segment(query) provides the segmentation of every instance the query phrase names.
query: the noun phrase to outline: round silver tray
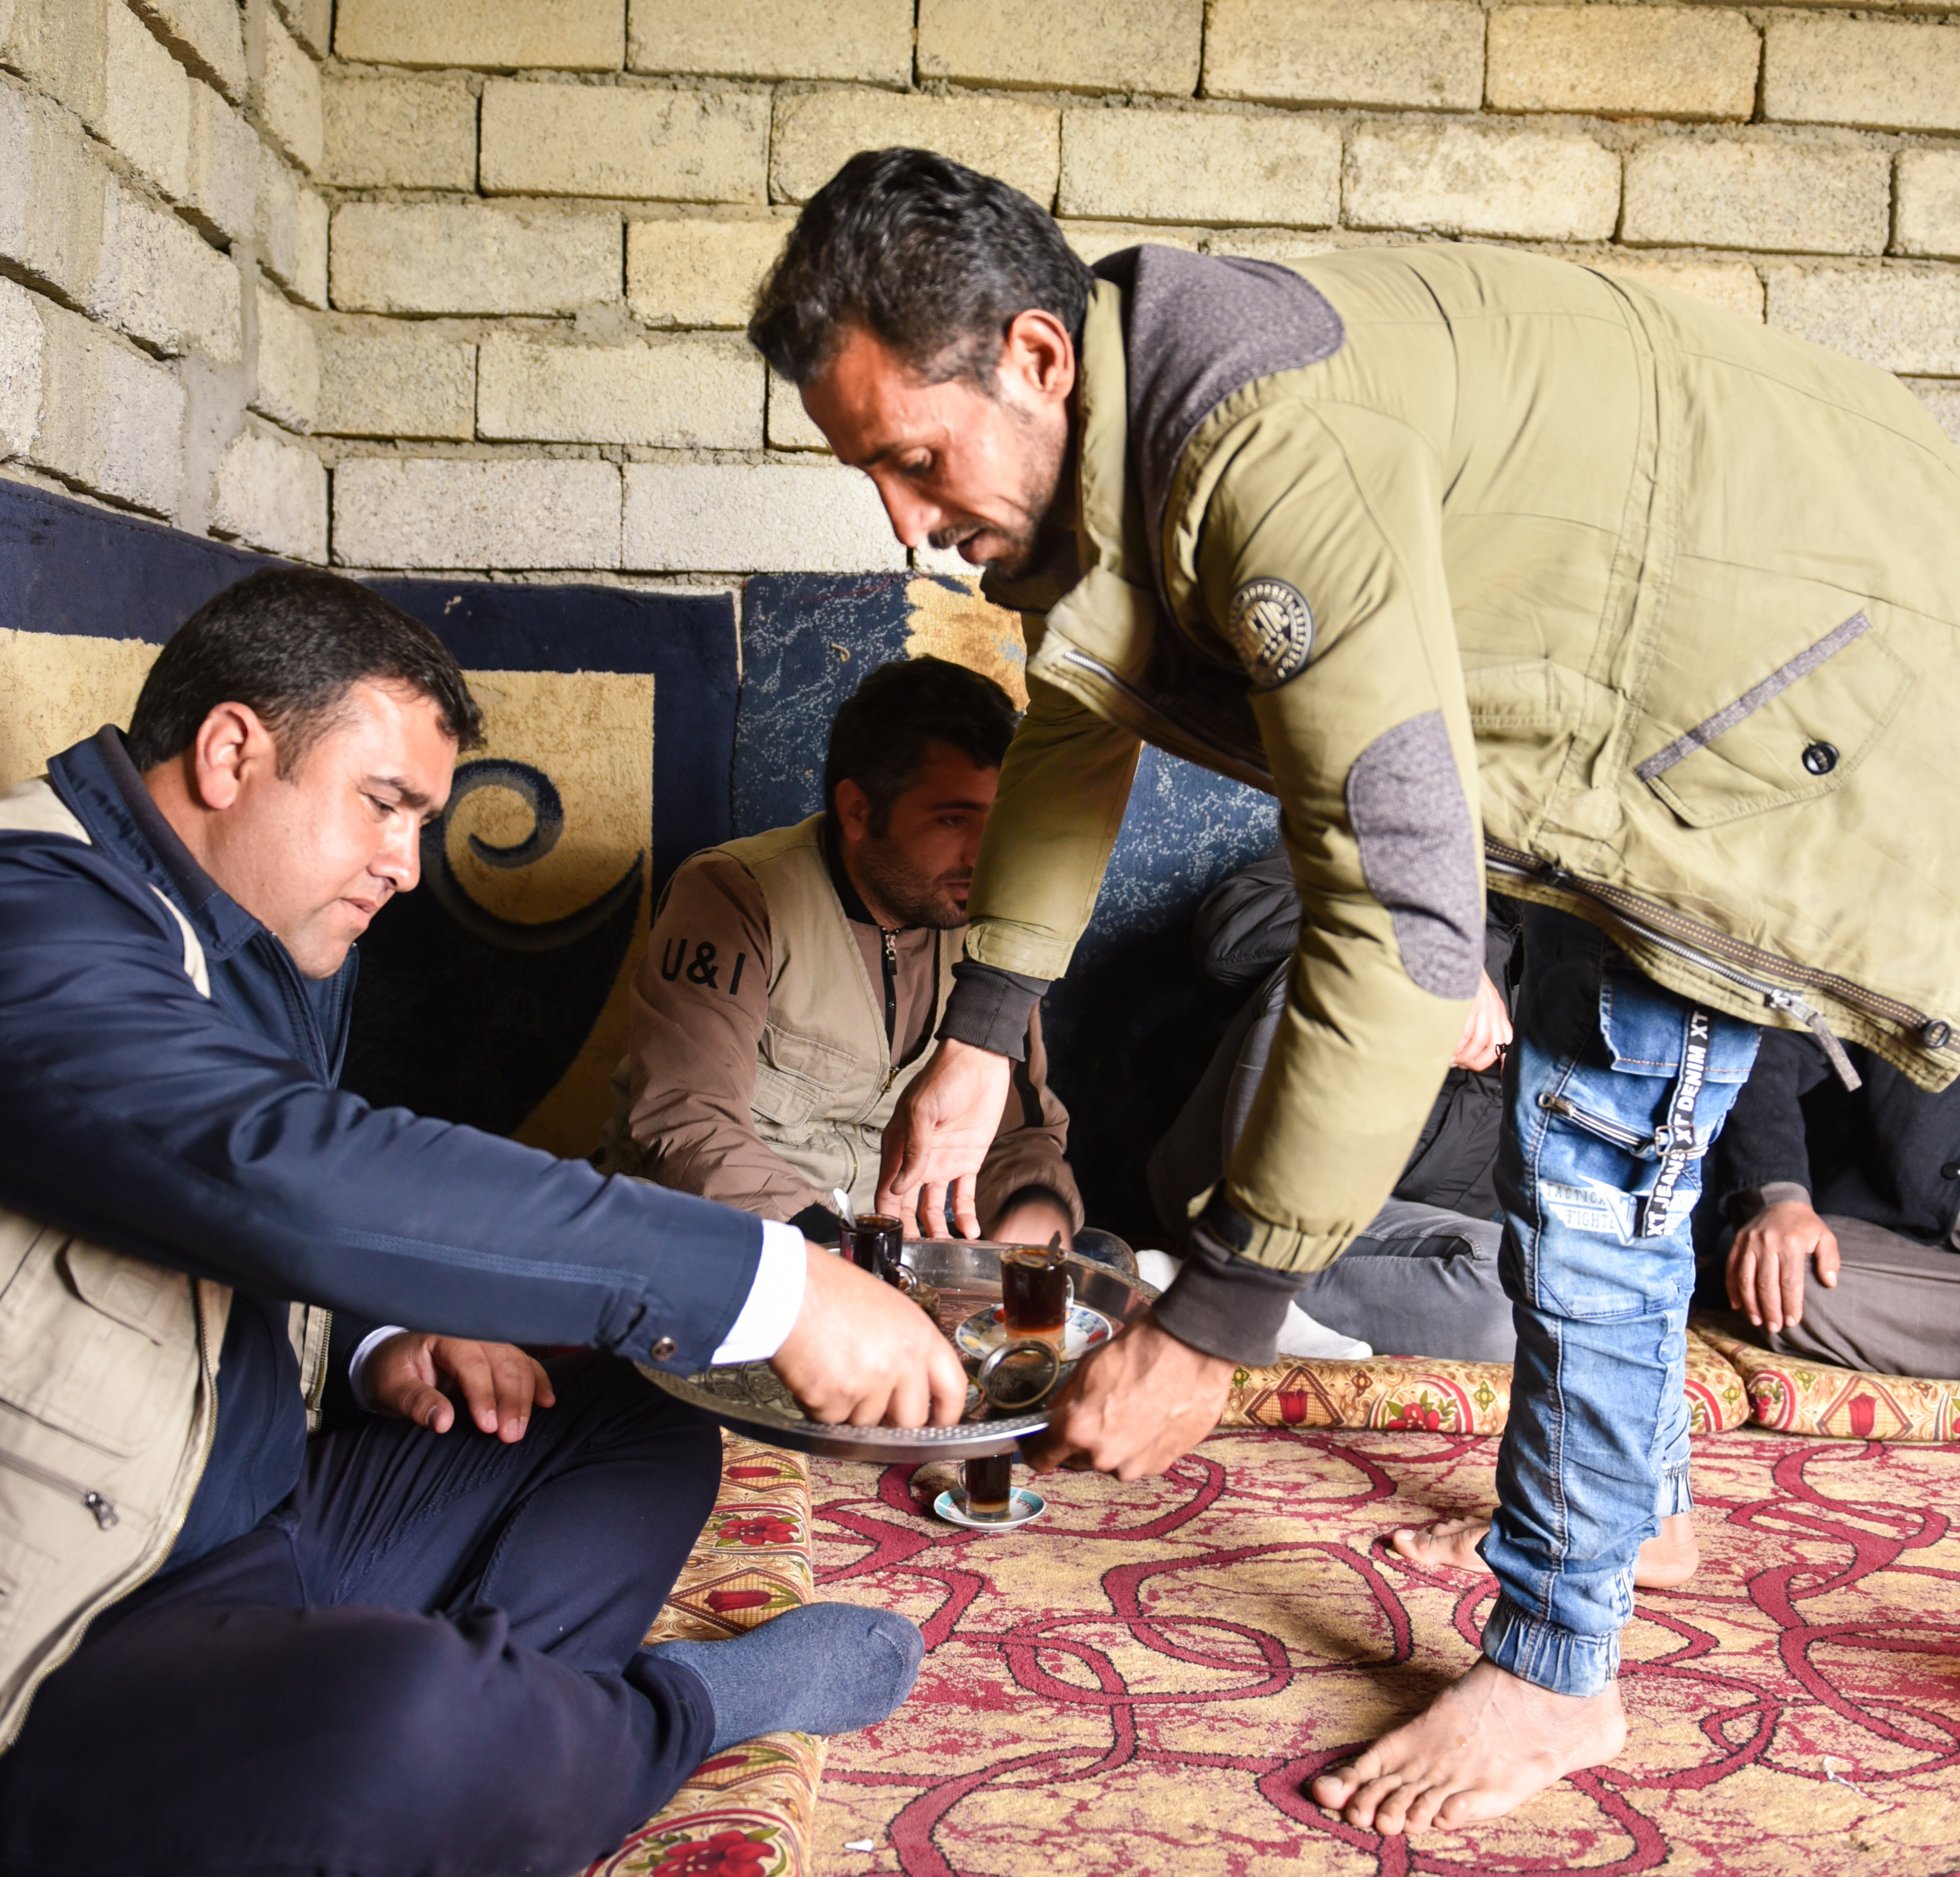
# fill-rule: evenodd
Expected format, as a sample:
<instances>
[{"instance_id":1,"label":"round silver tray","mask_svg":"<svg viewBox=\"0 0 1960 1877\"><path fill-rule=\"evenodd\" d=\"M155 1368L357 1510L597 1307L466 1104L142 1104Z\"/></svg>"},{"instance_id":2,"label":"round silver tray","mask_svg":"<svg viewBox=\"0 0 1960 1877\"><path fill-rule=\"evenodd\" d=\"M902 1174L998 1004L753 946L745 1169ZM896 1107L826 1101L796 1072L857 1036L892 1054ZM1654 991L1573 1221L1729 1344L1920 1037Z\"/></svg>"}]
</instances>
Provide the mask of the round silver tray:
<instances>
[{"instance_id":1,"label":"round silver tray","mask_svg":"<svg viewBox=\"0 0 1960 1877\"><path fill-rule=\"evenodd\" d=\"M816 1423L806 1415L766 1362L710 1369L685 1377L644 1366L641 1372L666 1391L698 1407L727 1428L767 1443L832 1458L889 1464L966 1458L1013 1450L1020 1438L1039 1431L1047 1424L1045 1411L982 1421L985 1404L970 1390L966 1419L950 1427L858 1427ZM999 1301L1001 1246L986 1241L907 1241L902 1262L939 1294L937 1321L947 1335L974 1311ZM1119 1327L1141 1313L1157 1293L1150 1286L1102 1265L1071 1256L1068 1261L1077 1299L1100 1311Z\"/></svg>"}]
</instances>

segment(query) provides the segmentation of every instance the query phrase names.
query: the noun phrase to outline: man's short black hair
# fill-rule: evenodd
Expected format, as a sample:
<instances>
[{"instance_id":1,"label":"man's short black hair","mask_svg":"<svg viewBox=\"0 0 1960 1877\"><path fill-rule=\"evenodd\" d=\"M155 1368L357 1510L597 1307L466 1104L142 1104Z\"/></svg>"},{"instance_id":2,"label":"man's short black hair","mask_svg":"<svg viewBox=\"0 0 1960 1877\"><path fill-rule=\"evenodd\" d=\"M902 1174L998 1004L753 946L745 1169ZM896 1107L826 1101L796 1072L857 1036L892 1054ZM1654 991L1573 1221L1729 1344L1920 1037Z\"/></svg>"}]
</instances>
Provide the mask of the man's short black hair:
<instances>
[{"instance_id":1,"label":"man's short black hair","mask_svg":"<svg viewBox=\"0 0 1960 1877\"><path fill-rule=\"evenodd\" d=\"M245 704L266 724L277 744L278 773L288 776L314 741L330 727L352 685L367 680L406 685L437 706L443 731L465 750L482 742L482 715L453 655L428 629L364 585L322 571L280 567L258 572L224 589L202 606L167 642L147 675L126 737L129 757L140 772L172 759L190 747L212 709L224 703Z\"/></svg>"},{"instance_id":2,"label":"man's short black hair","mask_svg":"<svg viewBox=\"0 0 1960 1877\"><path fill-rule=\"evenodd\" d=\"M1016 711L1007 693L991 678L936 656L924 656L883 664L868 674L833 720L825 767L824 798L826 808L835 814L837 785L849 779L864 791L870 802L870 831L876 837L885 834L892 803L912 784L934 741L954 747L979 768L999 767L1013 732Z\"/></svg>"},{"instance_id":3,"label":"man's short black hair","mask_svg":"<svg viewBox=\"0 0 1960 1877\"><path fill-rule=\"evenodd\" d=\"M1049 215L1026 195L934 152L902 147L856 154L806 204L778 259L759 292L748 336L780 375L800 386L821 373L851 328L864 327L928 383L963 377L991 388L1006 327L1022 311L1042 309L1078 334L1094 279Z\"/></svg>"}]
</instances>

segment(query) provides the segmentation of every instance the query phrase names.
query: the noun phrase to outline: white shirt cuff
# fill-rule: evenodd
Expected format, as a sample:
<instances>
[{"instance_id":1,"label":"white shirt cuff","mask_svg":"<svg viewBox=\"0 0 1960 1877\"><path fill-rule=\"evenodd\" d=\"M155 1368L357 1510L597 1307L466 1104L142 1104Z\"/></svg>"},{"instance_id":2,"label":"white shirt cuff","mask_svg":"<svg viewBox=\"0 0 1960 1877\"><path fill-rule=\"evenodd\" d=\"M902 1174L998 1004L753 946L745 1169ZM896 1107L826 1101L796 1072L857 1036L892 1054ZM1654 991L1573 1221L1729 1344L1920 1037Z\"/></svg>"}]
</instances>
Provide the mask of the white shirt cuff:
<instances>
[{"instance_id":1,"label":"white shirt cuff","mask_svg":"<svg viewBox=\"0 0 1960 1877\"><path fill-rule=\"evenodd\" d=\"M363 1371L368 1359L381 1342L402 1332L402 1326L383 1325L370 1332L356 1347L349 1359L348 1373L350 1386L356 1405L368 1411L374 1411L374 1404L368 1398L363 1385Z\"/></svg>"},{"instance_id":2,"label":"white shirt cuff","mask_svg":"<svg viewBox=\"0 0 1960 1877\"><path fill-rule=\"evenodd\" d=\"M801 1232L787 1223L764 1220L761 1257L748 1299L711 1362L718 1366L763 1360L773 1356L788 1336L801 1309L807 1277L806 1241Z\"/></svg>"}]
</instances>

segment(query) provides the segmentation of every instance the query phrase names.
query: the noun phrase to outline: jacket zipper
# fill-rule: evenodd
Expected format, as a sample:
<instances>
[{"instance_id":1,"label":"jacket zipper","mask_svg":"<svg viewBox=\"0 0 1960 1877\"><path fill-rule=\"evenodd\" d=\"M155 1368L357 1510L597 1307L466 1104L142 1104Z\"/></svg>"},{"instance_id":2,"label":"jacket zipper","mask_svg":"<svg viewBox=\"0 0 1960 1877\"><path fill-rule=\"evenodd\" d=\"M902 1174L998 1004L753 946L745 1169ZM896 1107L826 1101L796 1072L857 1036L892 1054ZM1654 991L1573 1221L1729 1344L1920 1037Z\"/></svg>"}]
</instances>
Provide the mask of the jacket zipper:
<instances>
[{"instance_id":1,"label":"jacket zipper","mask_svg":"<svg viewBox=\"0 0 1960 1877\"><path fill-rule=\"evenodd\" d=\"M201 1385L210 1390L211 1410L200 1447L196 1468L180 1509L171 1521L154 1559L135 1579L87 1609L70 1643L46 1664L35 1679L35 1689L71 1658L85 1636L88 1626L102 1610L128 1596L154 1576L167 1558L183 1529L212 1452L217 1426L216 1364L210 1353L205 1312L196 1299L196 1280L192 1279ZM18 1737L31 1703L31 1695L14 1717L11 1729L0 1737L0 1751L9 1748ZM110 1516L105 1522L102 1512L93 1507L100 1528L106 1530L118 1521L113 1503L103 1501Z\"/></svg>"},{"instance_id":2,"label":"jacket zipper","mask_svg":"<svg viewBox=\"0 0 1960 1877\"><path fill-rule=\"evenodd\" d=\"M1789 978L1904 1031L1921 1049L1946 1049L1952 1035L1949 1025L1839 977L1774 956L1705 925L1611 885L1586 880L1497 842L1486 840L1486 857L1491 872L1558 888L1602 906L1621 928L1664 951L1754 993L1768 1007L1796 1017L1813 1032L1847 1089L1861 1086L1857 1071L1822 1015L1791 989L1767 981L1761 974Z\"/></svg>"},{"instance_id":3,"label":"jacket zipper","mask_svg":"<svg viewBox=\"0 0 1960 1877\"><path fill-rule=\"evenodd\" d=\"M115 1504L103 1493L16 1454L0 1448L0 1464L78 1501L92 1513L100 1529L107 1531L120 1522Z\"/></svg>"},{"instance_id":4,"label":"jacket zipper","mask_svg":"<svg viewBox=\"0 0 1960 1877\"><path fill-rule=\"evenodd\" d=\"M898 963L894 932L880 926L884 999L884 1018L889 1059L896 1056L896 977Z\"/></svg>"}]
</instances>

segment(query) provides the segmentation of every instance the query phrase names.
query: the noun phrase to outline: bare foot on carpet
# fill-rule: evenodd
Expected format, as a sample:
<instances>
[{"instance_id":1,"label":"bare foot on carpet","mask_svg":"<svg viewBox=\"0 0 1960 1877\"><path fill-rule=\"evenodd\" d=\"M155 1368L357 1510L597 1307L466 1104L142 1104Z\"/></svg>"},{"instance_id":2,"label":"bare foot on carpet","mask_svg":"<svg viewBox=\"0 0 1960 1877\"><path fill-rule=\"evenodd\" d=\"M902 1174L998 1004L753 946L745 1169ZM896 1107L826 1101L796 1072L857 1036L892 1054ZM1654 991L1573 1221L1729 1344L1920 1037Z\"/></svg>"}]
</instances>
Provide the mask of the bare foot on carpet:
<instances>
[{"instance_id":1,"label":"bare foot on carpet","mask_svg":"<svg viewBox=\"0 0 1960 1877\"><path fill-rule=\"evenodd\" d=\"M1457 1519L1442 1522L1428 1528L1399 1528L1390 1537L1391 1548L1403 1560L1424 1566L1446 1566L1481 1573L1488 1569L1475 1547L1490 1529L1488 1520ZM1659 1533L1642 1543L1635 1565L1634 1582L1638 1589L1674 1589L1687 1582L1698 1566L1699 1557L1691 1514L1683 1512L1662 1520Z\"/></svg>"},{"instance_id":2,"label":"bare foot on carpet","mask_svg":"<svg viewBox=\"0 0 1960 1877\"><path fill-rule=\"evenodd\" d=\"M1567 1774L1611 1761L1625 1744L1624 1715L1617 1684L1589 1697L1557 1694L1530 1684L1481 1659L1416 1719L1387 1734L1346 1767L1317 1777L1307 1789L1312 1801L1357 1827L1389 1835L1436 1827L1451 1828L1503 1815Z\"/></svg>"}]
</instances>

